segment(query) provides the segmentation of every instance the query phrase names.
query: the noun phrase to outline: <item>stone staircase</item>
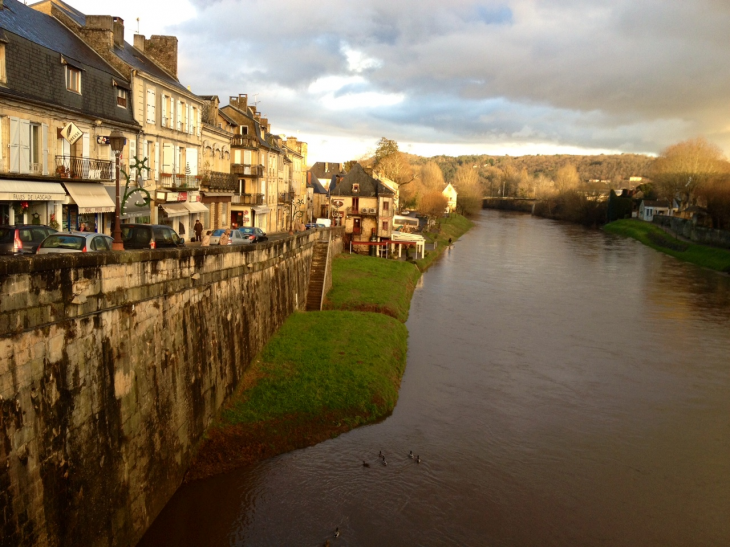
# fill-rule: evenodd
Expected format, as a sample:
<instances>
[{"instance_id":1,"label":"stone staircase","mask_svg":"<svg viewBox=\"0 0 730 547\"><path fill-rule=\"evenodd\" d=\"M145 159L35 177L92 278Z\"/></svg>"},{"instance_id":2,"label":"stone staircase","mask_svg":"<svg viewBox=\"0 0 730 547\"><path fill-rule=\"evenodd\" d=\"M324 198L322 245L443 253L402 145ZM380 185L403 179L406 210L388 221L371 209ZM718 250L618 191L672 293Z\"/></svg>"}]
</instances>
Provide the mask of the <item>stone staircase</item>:
<instances>
[{"instance_id":1,"label":"stone staircase","mask_svg":"<svg viewBox=\"0 0 730 547\"><path fill-rule=\"evenodd\" d=\"M306 304L306 311L318 311L322 310L323 292L327 267L329 245L328 241L318 241L314 247Z\"/></svg>"}]
</instances>

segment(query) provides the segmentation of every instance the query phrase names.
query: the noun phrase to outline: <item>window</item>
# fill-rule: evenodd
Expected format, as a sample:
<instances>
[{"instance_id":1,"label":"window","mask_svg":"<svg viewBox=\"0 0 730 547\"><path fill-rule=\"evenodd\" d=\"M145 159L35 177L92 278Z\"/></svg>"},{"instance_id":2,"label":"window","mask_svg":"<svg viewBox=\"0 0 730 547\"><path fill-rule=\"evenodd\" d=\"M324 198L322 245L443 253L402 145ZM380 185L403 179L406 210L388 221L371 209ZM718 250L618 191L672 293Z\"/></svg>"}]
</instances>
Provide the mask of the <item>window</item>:
<instances>
[{"instance_id":1,"label":"window","mask_svg":"<svg viewBox=\"0 0 730 547\"><path fill-rule=\"evenodd\" d=\"M119 87L117 89L117 106L124 108L128 107L127 106L127 97L128 93L127 90Z\"/></svg>"},{"instance_id":2,"label":"window","mask_svg":"<svg viewBox=\"0 0 730 547\"><path fill-rule=\"evenodd\" d=\"M0 42L0 82L3 83L7 81L5 65L5 44Z\"/></svg>"},{"instance_id":3,"label":"window","mask_svg":"<svg viewBox=\"0 0 730 547\"><path fill-rule=\"evenodd\" d=\"M241 125L240 127L239 125L240 135L248 135L248 126Z\"/></svg>"},{"instance_id":4,"label":"window","mask_svg":"<svg viewBox=\"0 0 730 547\"><path fill-rule=\"evenodd\" d=\"M78 69L69 65L66 65L66 81L67 89L80 94L81 92L81 71Z\"/></svg>"},{"instance_id":5,"label":"window","mask_svg":"<svg viewBox=\"0 0 730 547\"><path fill-rule=\"evenodd\" d=\"M388 212L389 210L389 203L388 201L384 201L383 204L383 212Z\"/></svg>"},{"instance_id":6,"label":"window","mask_svg":"<svg viewBox=\"0 0 730 547\"><path fill-rule=\"evenodd\" d=\"M388 221L383 221L382 224L382 230L386 232L387 232L389 227L388 225Z\"/></svg>"},{"instance_id":7,"label":"window","mask_svg":"<svg viewBox=\"0 0 730 547\"><path fill-rule=\"evenodd\" d=\"M156 105L156 93L154 89L147 89L146 115L146 120L148 124L154 125L156 122L156 113L155 109Z\"/></svg>"}]
</instances>

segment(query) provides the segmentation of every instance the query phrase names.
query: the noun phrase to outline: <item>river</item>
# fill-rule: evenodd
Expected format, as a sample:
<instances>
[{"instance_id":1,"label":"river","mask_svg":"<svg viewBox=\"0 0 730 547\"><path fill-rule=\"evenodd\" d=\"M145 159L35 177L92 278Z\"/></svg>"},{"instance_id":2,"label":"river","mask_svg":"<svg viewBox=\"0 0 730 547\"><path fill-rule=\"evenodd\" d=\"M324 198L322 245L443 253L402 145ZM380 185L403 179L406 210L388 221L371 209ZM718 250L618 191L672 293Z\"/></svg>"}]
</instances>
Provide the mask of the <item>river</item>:
<instances>
[{"instance_id":1,"label":"river","mask_svg":"<svg viewBox=\"0 0 730 547\"><path fill-rule=\"evenodd\" d=\"M181 487L139 545L143 546L317 546L329 538L334 546L730 546L730 278L677 261L629 239L524 215L484 210L475 228L458 241L423 277L411 303L408 363L397 407L390 418L309 448L280 456L254 466ZM378 451L386 453L387 467L376 464ZM422 458L420 465L406 457L410 449Z\"/></svg>"}]
</instances>

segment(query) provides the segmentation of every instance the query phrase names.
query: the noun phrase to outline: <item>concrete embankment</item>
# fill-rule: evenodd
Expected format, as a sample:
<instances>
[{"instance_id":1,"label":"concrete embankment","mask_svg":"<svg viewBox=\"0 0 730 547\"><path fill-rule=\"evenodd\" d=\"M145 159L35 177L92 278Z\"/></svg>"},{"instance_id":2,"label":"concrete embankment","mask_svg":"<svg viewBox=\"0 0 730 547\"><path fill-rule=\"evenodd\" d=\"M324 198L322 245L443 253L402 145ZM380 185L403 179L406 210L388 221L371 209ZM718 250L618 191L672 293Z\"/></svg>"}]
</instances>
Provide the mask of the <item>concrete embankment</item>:
<instances>
[{"instance_id":1,"label":"concrete embankment","mask_svg":"<svg viewBox=\"0 0 730 547\"><path fill-rule=\"evenodd\" d=\"M235 389L251 362L293 311L301 309L306 299L313 245L324 235L341 244L341 229L308 232L263 245L231 248L189 248L169 251L49 255L0 261L0 545L74 545L97 546L134 545L181 483L196 448L209 424Z\"/></svg>"}]
</instances>

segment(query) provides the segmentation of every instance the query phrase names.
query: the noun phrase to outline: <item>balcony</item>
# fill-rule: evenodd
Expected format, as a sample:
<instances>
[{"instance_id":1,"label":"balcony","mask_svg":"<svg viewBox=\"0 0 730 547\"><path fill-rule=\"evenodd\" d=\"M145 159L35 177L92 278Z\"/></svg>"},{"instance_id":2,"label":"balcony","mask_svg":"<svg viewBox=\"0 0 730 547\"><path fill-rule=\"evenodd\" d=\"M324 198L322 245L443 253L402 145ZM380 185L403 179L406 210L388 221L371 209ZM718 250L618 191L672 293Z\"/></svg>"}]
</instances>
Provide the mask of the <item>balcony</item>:
<instances>
[{"instance_id":1,"label":"balcony","mask_svg":"<svg viewBox=\"0 0 730 547\"><path fill-rule=\"evenodd\" d=\"M346 210L348 215L369 216L377 216L377 208L360 207L356 208L352 207L348 207Z\"/></svg>"},{"instance_id":2,"label":"balcony","mask_svg":"<svg viewBox=\"0 0 730 547\"><path fill-rule=\"evenodd\" d=\"M284 193L279 193L278 198L278 203L288 204L293 202L291 201L293 201L295 197L295 193L293 192L282 192Z\"/></svg>"},{"instance_id":3,"label":"balcony","mask_svg":"<svg viewBox=\"0 0 730 547\"><path fill-rule=\"evenodd\" d=\"M114 162L107 160L98 160L94 159L70 156L56 156L56 176L63 178L73 179L94 180L114 180L115 169L114 168Z\"/></svg>"},{"instance_id":4,"label":"balcony","mask_svg":"<svg viewBox=\"0 0 730 547\"><path fill-rule=\"evenodd\" d=\"M264 174L264 167L260 165L233 164L231 167L231 170L234 175L250 177L262 177Z\"/></svg>"},{"instance_id":5,"label":"balcony","mask_svg":"<svg viewBox=\"0 0 730 547\"><path fill-rule=\"evenodd\" d=\"M229 173L210 171L205 171L202 176L201 185L207 187L211 190L226 192L235 192L239 186L238 181L234 175Z\"/></svg>"},{"instance_id":6,"label":"balcony","mask_svg":"<svg viewBox=\"0 0 730 547\"><path fill-rule=\"evenodd\" d=\"M231 148L236 148L259 149L259 144L258 139L252 136L246 135L234 135L231 139Z\"/></svg>"},{"instance_id":7,"label":"balcony","mask_svg":"<svg viewBox=\"0 0 730 547\"><path fill-rule=\"evenodd\" d=\"M264 194L242 194L240 195L234 195L232 198L232 203L237 204L257 206L258 205L265 205L265 198Z\"/></svg>"},{"instance_id":8,"label":"balcony","mask_svg":"<svg viewBox=\"0 0 730 547\"><path fill-rule=\"evenodd\" d=\"M185 190L195 190L199 188L202 177L203 176L170 173L159 173L159 187L165 188Z\"/></svg>"}]
</instances>

